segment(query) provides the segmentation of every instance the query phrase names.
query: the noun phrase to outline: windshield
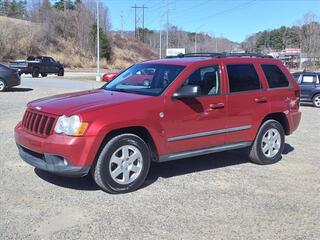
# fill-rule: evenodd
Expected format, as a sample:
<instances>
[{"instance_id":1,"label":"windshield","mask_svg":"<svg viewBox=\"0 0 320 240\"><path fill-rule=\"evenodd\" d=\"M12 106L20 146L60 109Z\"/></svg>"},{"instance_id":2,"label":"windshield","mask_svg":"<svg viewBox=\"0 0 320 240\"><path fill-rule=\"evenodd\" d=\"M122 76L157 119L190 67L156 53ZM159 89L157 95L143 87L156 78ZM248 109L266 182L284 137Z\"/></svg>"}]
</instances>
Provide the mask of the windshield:
<instances>
[{"instance_id":1,"label":"windshield","mask_svg":"<svg viewBox=\"0 0 320 240\"><path fill-rule=\"evenodd\" d=\"M161 94L169 85L169 84L175 80L177 76L181 73L185 66L172 65L162 64L138 64L131 67L123 72L112 81L103 87L106 90L126 92L133 93L156 96Z\"/></svg>"}]
</instances>

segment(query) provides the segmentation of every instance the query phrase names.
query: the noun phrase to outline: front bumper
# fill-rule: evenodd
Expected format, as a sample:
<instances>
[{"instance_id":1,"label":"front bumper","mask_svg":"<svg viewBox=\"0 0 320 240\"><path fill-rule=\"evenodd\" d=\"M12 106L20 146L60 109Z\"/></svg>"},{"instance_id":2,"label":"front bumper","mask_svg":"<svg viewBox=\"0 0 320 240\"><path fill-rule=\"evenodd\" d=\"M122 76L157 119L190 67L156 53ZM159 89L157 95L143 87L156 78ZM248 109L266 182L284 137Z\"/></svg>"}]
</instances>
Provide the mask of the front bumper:
<instances>
[{"instance_id":1,"label":"front bumper","mask_svg":"<svg viewBox=\"0 0 320 240\"><path fill-rule=\"evenodd\" d=\"M87 175L90 169L90 167L79 167L71 165L64 157L56 155L46 153L42 154L35 152L32 151L17 144L18 149L20 155L23 160L32 166L33 166L39 169L54 173L59 175L73 177L81 177Z\"/></svg>"},{"instance_id":2,"label":"front bumper","mask_svg":"<svg viewBox=\"0 0 320 240\"><path fill-rule=\"evenodd\" d=\"M24 161L37 168L61 175L72 176L82 176L87 175L95 158L96 153L98 146L95 145L95 136L87 137L72 137L60 134L54 134L44 137L37 136L26 130L22 126L20 122L15 129L15 140L19 150L20 155Z\"/></svg>"}]
</instances>

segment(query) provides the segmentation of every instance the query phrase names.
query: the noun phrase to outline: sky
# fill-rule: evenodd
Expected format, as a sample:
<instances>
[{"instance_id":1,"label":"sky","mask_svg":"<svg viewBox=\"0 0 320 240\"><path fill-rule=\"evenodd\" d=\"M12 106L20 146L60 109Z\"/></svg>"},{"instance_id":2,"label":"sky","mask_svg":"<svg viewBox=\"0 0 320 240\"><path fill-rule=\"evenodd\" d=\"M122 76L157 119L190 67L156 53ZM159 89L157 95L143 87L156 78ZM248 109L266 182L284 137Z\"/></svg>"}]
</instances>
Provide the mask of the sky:
<instances>
[{"instance_id":1,"label":"sky","mask_svg":"<svg viewBox=\"0 0 320 240\"><path fill-rule=\"evenodd\" d=\"M99 0L109 7L112 30L121 30L121 15L123 20L123 26L124 30L134 30L134 10L131 6L145 6L145 27L151 29L159 30L160 29L164 30L166 25L167 17L166 13L169 8L168 15L169 23L178 27L186 31L207 33L213 36L221 37L225 37L233 41L240 42L244 40L248 35L261 31L276 28L282 26L292 26L301 21L306 13L312 12L320 18L320 0ZM142 11L138 9L138 14L142 15Z\"/></svg>"}]
</instances>

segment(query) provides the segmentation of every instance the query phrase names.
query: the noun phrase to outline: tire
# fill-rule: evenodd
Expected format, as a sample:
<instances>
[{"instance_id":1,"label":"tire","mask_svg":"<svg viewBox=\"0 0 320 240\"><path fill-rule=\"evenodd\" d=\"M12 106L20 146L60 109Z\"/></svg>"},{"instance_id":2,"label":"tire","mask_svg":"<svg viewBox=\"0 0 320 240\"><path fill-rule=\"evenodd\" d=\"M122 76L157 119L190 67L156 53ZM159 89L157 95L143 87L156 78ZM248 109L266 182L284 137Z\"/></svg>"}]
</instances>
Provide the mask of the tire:
<instances>
[{"instance_id":1,"label":"tire","mask_svg":"<svg viewBox=\"0 0 320 240\"><path fill-rule=\"evenodd\" d=\"M150 151L148 145L139 136L132 134L121 134L109 140L103 148L99 156L93 172L94 179L98 186L99 186L105 191L109 193L124 193L133 191L139 188L144 182L149 171L151 159Z\"/></svg>"},{"instance_id":2,"label":"tire","mask_svg":"<svg viewBox=\"0 0 320 240\"><path fill-rule=\"evenodd\" d=\"M58 74L58 76L64 76L64 69L59 69Z\"/></svg>"},{"instance_id":3,"label":"tire","mask_svg":"<svg viewBox=\"0 0 320 240\"><path fill-rule=\"evenodd\" d=\"M39 69L38 68L34 68L32 72L32 77L36 78L39 77Z\"/></svg>"},{"instance_id":4,"label":"tire","mask_svg":"<svg viewBox=\"0 0 320 240\"><path fill-rule=\"evenodd\" d=\"M256 137L251 147L249 152L249 156L252 162L263 165L276 163L281 159L281 155L283 151L284 147L285 139L285 134L284 130L282 126L278 121L272 120L267 120L262 124Z\"/></svg>"},{"instance_id":5,"label":"tire","mask_svg":"<svg viewBox=\"0 0 320 240\"><path fill-rule=\"evenodd\" d=\"M320 94L316 94L313 98L313 106L319 108L320 108Z\"/></svg>"},{"instance_id":6,"label":"tire","mask_svg":"<svg viewBox=\"0 0 320 240\"><path fill-rule=\"evenodd\" d=\"M43 73L41 73L42 78L43 77L45 77L49 74Z\"/></svg>"},{"instance_id":7,"label":"tire","mask_svg":"<svg viewBox=\"0 0 320 240\"><path fill-rule=\"evenodd\" d=\"M0 80L0 92L4 92L6 90L7 86L5 81L1 79Z\"/></svg>"}]
</instances>

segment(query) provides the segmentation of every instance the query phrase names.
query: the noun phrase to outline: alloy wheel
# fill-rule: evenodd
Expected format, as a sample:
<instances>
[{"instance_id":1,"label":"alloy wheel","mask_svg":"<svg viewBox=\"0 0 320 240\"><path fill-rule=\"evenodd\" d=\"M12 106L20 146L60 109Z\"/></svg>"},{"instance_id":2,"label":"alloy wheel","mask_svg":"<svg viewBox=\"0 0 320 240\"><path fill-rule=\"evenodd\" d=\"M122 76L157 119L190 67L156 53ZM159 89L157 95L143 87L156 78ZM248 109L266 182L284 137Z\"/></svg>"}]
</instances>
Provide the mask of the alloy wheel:
<instances>
[{"instance_id":1,"label":"alloy wheel","mask_svg":"<svg viewBox=\"0 0 320 240\"><path fill-rule=\"evenodd\" d=\"M314 99L314 104L316 107L320 107L320 96L316 96Z\"/></svg>"},{"instance_id":2,"label":"alloy wheel","mask_svg":"<svg viewBox=\"0 0 320 240\"><path fill-rule=\"evenodd\" d=\"M143 162L142 155L139 149L132 145L124 145L116 150L111 157L109 164L109 171L111 176L113 180L119 184L125 185L131 183L137 179L140 175L143 167Z\"/></svg>"},{"instance_id":3,"label":"alloy wheel","mask_svg":"<svg viewBox=\"0 0 320 240\"><path fill-rule=\"evenodd\" d=\"M278 130L274 128L271 128L264 134L262 139L261 146L262 152L266 157L271 158L275 156L279 151L281 144L281 138L280 134Z\"/></svg>"},{"instance_id":4,"label":"alloy wheel","mask_svg":"<svg viewBox=\"0 0 320 240\"><path fill-rule=\"evenodd\" d=\"M0 91L3 91L5 87L5 83L1 80L0 81Z\"/></svg>"}]
</instances>

